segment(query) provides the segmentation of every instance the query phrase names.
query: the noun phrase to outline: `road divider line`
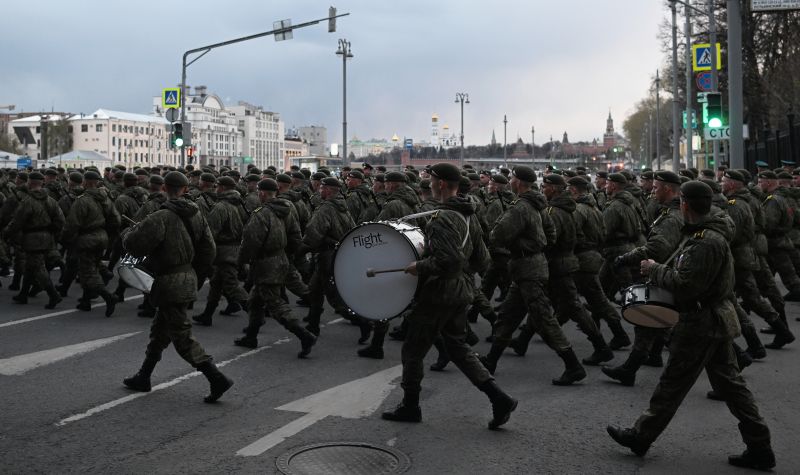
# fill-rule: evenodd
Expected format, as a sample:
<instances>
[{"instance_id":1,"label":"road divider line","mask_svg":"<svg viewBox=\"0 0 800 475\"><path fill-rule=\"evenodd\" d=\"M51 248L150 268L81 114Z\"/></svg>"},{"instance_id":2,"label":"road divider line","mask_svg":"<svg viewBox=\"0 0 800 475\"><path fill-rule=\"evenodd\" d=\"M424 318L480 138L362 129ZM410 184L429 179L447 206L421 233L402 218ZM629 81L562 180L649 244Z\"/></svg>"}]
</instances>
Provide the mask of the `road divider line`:
<instances>
[{"instance_id":1,"label":"road divider line","mask_svg":"<svg viewBox=\"0 0 800 475\"><path fill-rule=\"evenodd\" d=\"M66 309L68 310L63 310L38 316L11 321L0 324L0 328L3 328L18 325L35 321L52 318L73 313L78 312L78 309ZM143 297L143 293L135 296L127 297L125 301L135 300ZM92 309L106 306L105 302L92 305Z\"/></svg>"}]
</instances>

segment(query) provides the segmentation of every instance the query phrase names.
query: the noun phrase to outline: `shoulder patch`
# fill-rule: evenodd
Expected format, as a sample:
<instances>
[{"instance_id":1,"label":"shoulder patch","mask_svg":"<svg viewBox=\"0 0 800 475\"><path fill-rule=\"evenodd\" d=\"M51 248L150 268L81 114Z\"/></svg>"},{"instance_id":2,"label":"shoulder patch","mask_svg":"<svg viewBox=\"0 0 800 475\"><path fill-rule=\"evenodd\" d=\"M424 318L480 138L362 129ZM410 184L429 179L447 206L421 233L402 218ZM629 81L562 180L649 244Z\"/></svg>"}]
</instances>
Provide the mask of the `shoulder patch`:
<instances>
[{"instance_id":1,"label":"shoulder patch","mask_svg":"<svg viewBox=\"0 0 800 475\"><path fill-rule=\"evenodd\" d=\"M264 206L260 206L258 207L252 211L254 212L252 213L256 213L260 211L263 207Z\"/></svg>"},{"instance_id":2,"label":"shoulder patch","mask_svg":"<svg viewBox=\"0 0 800 475\"><path fill-rule=\"evenodd\" d=\"M736 199L730 199L732 200L728 200L728 204L731 205L735 205L736 203Z\"/></svg>"},{"instance_id":3,"label":"shoulder patch","mask_svg":"<svg viewBox=\"0 0 800 475\"><path fill-rule=\"evenodd\" d=\"M696 239L703 239L704 237L705 229L694 233L693 238Z\"/></svg>"},{"instance_id":4,"label":"shoulder patch","mask_svg":"<svg viewBox=\"0 0 800 475\"><path fill-rule=\"evenodd\" d=\"M441 210L437 210L431 215L431 219L435 219L438 218L439 212Z\"/></svg>"},{"instance_id":5,"label":"shoulder patch","mask_svg":"<svg viewBox=\"0 0 800 475\"><path fill-rule=\"evenodd\" d=\"M548 215L551 214L552 214L552 210L553 208L554 207L550 206L548 208L547 206L547 211Z\"/></svg>"}]
</instances>

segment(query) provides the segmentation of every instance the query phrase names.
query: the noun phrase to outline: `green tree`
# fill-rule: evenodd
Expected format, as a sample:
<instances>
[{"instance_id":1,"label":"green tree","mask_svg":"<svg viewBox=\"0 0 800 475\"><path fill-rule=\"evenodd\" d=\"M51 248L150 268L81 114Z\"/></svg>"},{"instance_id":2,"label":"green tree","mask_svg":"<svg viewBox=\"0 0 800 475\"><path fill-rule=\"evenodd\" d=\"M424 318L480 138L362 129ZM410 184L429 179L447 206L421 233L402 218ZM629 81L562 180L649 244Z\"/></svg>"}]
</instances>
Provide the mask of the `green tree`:
<instances>
[{"instance_id":1,"label":"green tree","mask_svg":"<svg viewBox=\"0 0 800 475\"><path fill-rule=\"evenodd\" d=\"M24 153L17 138L12 135L4 133L0 133L0 151L9 152L18 155Z\"/></svg>"},{"instance_id":2,"label":"green tree","mask_svg":"<svg viewBox=\"0 0 800 475\"><path fill-rule=\"evenodd\" d=\"M47 140L49 156L54 156L66 153L72 150L73 144L72 126L66 117L56 121L48 123L47 132Z\"/></svg>"}]
</instances>

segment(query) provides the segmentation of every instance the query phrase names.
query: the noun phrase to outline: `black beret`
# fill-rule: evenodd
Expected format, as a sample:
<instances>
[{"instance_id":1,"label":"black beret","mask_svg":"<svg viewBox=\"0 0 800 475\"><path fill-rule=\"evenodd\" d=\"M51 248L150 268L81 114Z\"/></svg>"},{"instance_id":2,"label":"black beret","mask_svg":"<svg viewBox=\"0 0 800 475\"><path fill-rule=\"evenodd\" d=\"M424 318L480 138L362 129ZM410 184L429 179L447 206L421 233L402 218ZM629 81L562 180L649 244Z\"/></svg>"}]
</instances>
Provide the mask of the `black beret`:
<instances>
[{"instance_id":1,"label":"black beret","mask_svg":"<svg viewBox=\"0 0 800 475\"><path fill-rule=\"evenodd\" d=\"M116 164L118 165L114 165L114 168L118 169L124 172L125 170L126 172L126 168L125 166L121 164Z\"/></svg>"},{"instance_id":2,"label":"black beret","mask_svg":"<svg viewBox=\"0 0 800 475\"><path fill-rule=\"evenodd\" d=\"M696 180L689 181L681 185L680 191L682 196L687 199L706 198L710 200L712 197L713 191L706 183Z\"/></svg>"},{"instance_id":3,"label":"black beret","mask_svg":"<svg viewBox=\"0 0 800 475\"><path fill-rule=\"evenodd\" d=\"M82 174L78 172L71 172L69 176L69 181L74 183L78 183L78 184L82 183L84 178Z\"/></svg>"},{"instance_id":4,"label":"black beret","mask_svg":"<svg viewBox=\"0 0 800 475\"><path fill-rule=\"evenodd\" d=\"M23 181L27 181L28 179L28 173L23 171L24 172L20 172L17 174L17 178Z\"/></svg>"},{"instance_id":5,"label":"black beret","mask_svg":"<svg viewBox=\"0 0 800 475\"><path fill-rule=\"evenodd\" d=\"M466 176L462 176L459 181L459 192L464 193L468 192L470 190L471 186L471 181Z\"/></svg>"},{"instance_id":6,"label":"black beret","mask_svg":"<svg viewBox=\"0 0 800 475\"><path fill-rule=\"evenodd\" d=\"M104 171L105 170L107 172L111 170L113 168L109 167L105 167Z\"/></svg>"},{"instance_id":7,"label":"black beret","mask_svg":"<svg viewBox=\"0 0 800 475\"><path fill-rule=\"evenodd\" d=\"M266 169L262 174L262 176L275 177L277 176L277 172L274 170L270 169Z\"/></svg>"},{"instance_id":8,"label":"black beret","mask_svg":"<svg viewBox=\"0 0 800 475\"><path fill-rule=\"evenodd\" d=\"M420 189L423 190L430 190L431 188L431 183L429 179L424 179L420 181Z\"/></svg>"},{"instance_id":9,"label":"black beret","mask_svg":"<svg viewBox=\"0 0 800 475\"><path fill-rule=\"evenodd\" d=\"M49 168L45 170L45 175L50 176L56 176L58 175L58 171L54 169L50 168Z\"/></svg>"},{"instance_id":10,"label":"black beret","mask_svg":"<svg viewBox=\"0 0 800 475\"><path fill-rule=\"evenodd\" d=\"M627 184L628 182L627 178L623 174L619 173L612 173L607 175L607 179L610 181L622 184Z\"/></svg>"},{"instance_id":11,"label":"black beret","mask_svg":"<svg viewBox=\"0 0 800 475\"><path fill-rule=\"evenodd\" d=\"M690 179L691 180L697 179L697 175L689 169L682 169L678 172L680 176L684 176Z\"/></svg>"},{"instance_id":12,"label":"black beret","mask_svg":"<svg viewBox=\"0 0 800 475\"><path fill-rule=\"evenodd\" d=\"M510 174L510 170L506 168L502 167L500 169L499 167L499 172L507 176Z\"/></svg>"},{"instance_id":13,"label":"black beret","mask_svg":"<svg viewBox=\"0 0 800 475\"><path fill-rule=\"evenodd\" d=\"M278 191L278 185L276 181L270 178L266 178L259 181L258 185L258 189L264 191L274 191L272 192Z\"/></svg>"},{"instance_id":14,"label":"black beret","mask_svg":"<svg viewBox=\"0 0 800 475\"><path fill-rule=\"evenodd\" d=\"M256 167L251 167L253 168L249 168L248 173L251 174L259 175L262 173L261 170Z\"/></svg>"},{"instance_id":15,"label":"black beret","mask_svg":"<svg viewBox=\"0 0 800 475\"><path fill-rule=\"evenodd\" d=\"M364 162L363 164L363 168L366 169L373 169L373 167L368 163Z\"/></svg>"},{"instance_id":16,"label":"black beret","mask_svg":"<svg viewBox=\"0 0 800 475\"><path fill-rule=\"evenodd\" d=\"M655 175L653 171L645 171L640 174L640 178L646 180L653 180L655 177Z\"/></svg>"},{"instance_id":17,"label":"black beret","mask_svg":"<svg viewBox=\"0 0 800 475\"><path fill-rule=\"evenodd\" d=\"M140 176L147 176L148 174L148 173L145 169L141 168L138 169L134 171L135 175Z\"/></svg>"},{"instance_id":18,"label":"black beret","mask_svg":"<svg viewBox=\"0 0 800 475\"><path fill-rule=\"evenodd\" d=\"M233 188L236 186L236 182L232 177L228 176L221 176L217 181L217 185L226 188Z\"/></svg>"},{"instance_id":19,"label":"black beret","mask_svg":"<svg viewBox=\"0 0 800 475\"><path fill-rule=\"evenodd\" d=\"M680 175L680 178L681 184L691 181L691 180L688 176Z\"/></svg>"},{"instance_id":20,"label":"black beret","mask_svg":"<svg viewBox=\"0 0 800 475\"><path fill-rule=\"evenodd\" d=\"M66 170L62 167L58 167L55 169L59 172L57 173L65 173Z\"/></svg>"},{"instance_id":21,"label":"black beret","mask_svg":"<svg viewBox=\"0 0 800 475\"><path fill-rule=\"evenodd\" d=\"M480 175L486 175L490 177L492 176L492 174L490 170L487 170L485 169L480 171Z\"/></svg>"},{"instance_id":22,"label":"black beret","mask_svg":"<svg viewBox=\"0 0 800 475\"><path fill-rule=\"evenodd\" d=\"M466 170L472 170L474 168L473 166L469 164L465 164L464 166L463 164L463 168Z\"/></svg>"},{"instance_id":23,"label":"black beret","mask_svg":"<svg viewBox=\"0 0 800 475\"><path fill-rule=\"evenodd\" d=\"M386 167L382 165L380 165L376 167L377 170L381 172L386 172Z\"/></svg>"},{"instance_id":24,"label":"black beret","mask_svg":"<svg viewBox=\"0 0 800 475\"><path fill-rule=\"evenodd\" d=\"M700 178L699 181L706 184L712 189L713 193L717 194L723 192L719 183L712 179L706 178Z\"/></svg>"},{"instance_id":25,"label":"black beret","mask_svg":"<svg viewBox=\"0 0 800 475\"><path fill-rule=\"evenodd\" d=\"M292 183L292 179L289 175L285 174L278 174L276 178L275 179L276 181L282 183L290 184Z\"/></svg>"},{"instance_id":26,"label":"black beret","mask_svg":"<svg viewBox=\"0 0 800 475\"><path fill-rule=\"evenodd\" d=\"M94 171L90 170L91 171L87 171L84 175L84 180L100 180L101 178L100 174Z\"/></svg>"},{"instance_id":27,"label":"black beret","mask_svg":"<svg viewBox=\"0 0 800 475\"><path fill-rule=\"evenodd\" d=\"M352 168L348 166L345 166L341 168L342 172L348 172L352 170Z\"/></svg>"},{"instance_id":28,"label":"black beret","mask_svg":"<svg viewBox=\"0 0 800 475\"><path fill-rule=\"evenodd\" d=\"M298 170L301 168L297 165L291 165L290 168L290 170L295 171L293 170Z\"/></svg>"},{"instance_id":29,"label":"black beret","mask_svg":"<svg viewBox=\"0 0 800 475\"><path fill-rule=\"evenodd\" d=\"M330 186L340 188L341 186L341 182L335 178L331 177L327 177L322 180L322 185Z\"/></svg>"},{"instance_id":30,"label":"black beret","mask_svg":"<svg viewBox=\"0 0 800 475\"><path fill-rule=\"evenodd\" d=\"M304 168L300 170L300 171L303 176L303 179L308 179L310 178L312 174L310 170L306 168Z\"/></svg>"},{"instance_id":31,"label":"black beret","mask_svg":"<svg viewBox=\"0 0 800 475\"><path fill-rule=\"evenodd\" d=\"M771 179L777 179L777 175L774 172L770 171L763 171L758 174L758 178Z\"/></svg>"},{"instance_id":32,"label":"black beret","mask_svg":"<svg viewBox=\"0 0 800 475\"><path fill-rule=\"evenodd\" d=\"M176 171L171 171L165 175L164 179L164 183L169 186L177 187L188 186L189 182L187 178L183 173Z\"/></svg>"},{"instance_id":33,"label":"black beret","mask_svg":"<svg viewBox=\"0 0 800 475\"><path fill-rule=\"evenodd\" d=\"M363 180L364 178L364 176L362 172L357 170L353 170L348 173L348 177L350 177Z\"/></svg>"},{"instance_id":34,"label":"black beret","mask_svg":"<svg viewBox=\"0 0 800 475\"><path fill-rule=\"evenodd\" d=\"M543 181L545 184L549 184L559 186L566 186L566 182L563 176L555 174L551 174L544 176Z\"/></svg>"},{"instance_id":35,"label":"black beret","mask_svg":"<svg viewBox=\"0 0 800 475\"><path fill-rule=\"evenodd\" d=\"M629 183L634 181L635 179L634 175L629 171L627 170L621 170L619 173L623 175L626 178Z\"/></svg>"},{"instance_id":36,"label":"black beret","mask_svg":"<svg viewBox=\"0 0 800 475\"><path fill-rule=\"evenodd\" d=\"M476 173L468 173L467 177L468 177L469 180L474 181L480 181L480 175Z\"/></svg>"},{"instance_id":37,"label":"black beret","mask_svg":"<svg viewBox=\"0 0 800 475\"><path fill-rule=\"evenodd\" d=\"M261 180L261 177L258 175L260 174L250 174L245 177L245 181L248 182L257 182Z\"/></svg>"},{"instance_id":38,"label":"black beret","mask_svg":"<svg viewBox=\"0 0 800 475\"><path fill-rule=\"evenodd\" d=\"M374 179L378 182L383 183L386 181L385 178L385 174L383 173L379 173L375 175Z\"/></svg>"},{"instance_id":39,"label":"black beret","mask_svg":"<svg viewBox=\"0 0 800 475\"><path fill-rule=\"evenodd\" d=\"M575 169L577 173L584 172L586 171L586 167L582 166L577 166Z\"/></svg>"},{"instance_id":40,"label":"black beret","mask_svg":"<svg viewBox=\"0 0 800 475\"><path fill-rule=\"evenodd\" d=\"M405 183L409 180L405 173L393 171L384 175L384 180L387 182L400 182Z\"/></svg>"},{"instance_id":41,"label":"black beret","mask_svg":"<svg viewBox=\"0 0 800 475\"><path fill-rule=\"evenodd\" d=\"M583 178L577 176L575 177L571 177L566 183L571 186L577 187L583 189L588 189L589 182Z\"/></svg>"},{"instance_id":42,"label":"black beret","mask_svg":"<svg viewBox=\"0 0 800 475\"><path fill-rule=\"evenodd\" d=\"M229 170L228 173L231 176L238 177L242 176L241 175L239 171L234 169L235 170Z\"/></svg>"},{"instance_id":43,"label":"black beret","mask_svg":"<svg viewBox=\"0 0 800 475\"><path fill-rule=\"evenodd\" d=\"M291 174L291 178L303 180L307 179L306 178L306 177L302 172L298 171L293 171Z\"/></svg>"},{"instance_id":44,"label":"black beret","mask_svg":"<svg viewBox=\"0 0 800 475\"><path fill-rule=\"evenodd\" d=\"M792 175L789 173L785 171L783 171L779 173L778 172L777 177L779 179L792 179Z\"/></svg>"},{"instance_id":45,"label":"black beret","mask_svg":"<svg viewBox=\"0 0 800 475\"><path fill-rule=\"evenodd\" d=\"M677 185L681 184L680 176L671 171L665 170L659 170L654 173L654 179L660 181L668 183L672 183Z\"/></svg>"},{"instance_id":46,"label":"black beret","mask_svg":"<svg viewBox=\"0 0 800 475\"><path fill-rule=\"evenodd\" d=\"M700 172L701 175L705 177L715 177L715 173L713 170L709 169L705 168L707 169L702 169Z\"/></svg>"},{"instance_id":47,"label":"black beret","mask_svg":"<svg viewBox=\"0 0 800 475\"><path fill-rule=\"evenodd\" d=\"M536 173L533 169L527 166L517 166L512 171L513 175L523 182L532 183L536 182L537 178Z\"/></svg>"},{"instance_id":48,"label":"black beret","mask_svg":"<svg viewBox=\"0 0 800 475\"><path fill-rule=\"evenodd\" d=\"M132 173L125 173L123 177L123 180L125 184L135 184L139 181L136 175Z\"/></svg>"},{"instance_id":49,"label":"black beret","mask_svg":"<svg viewBox=\"0 0 800 475\"><path fill-rule=\"evenodd\" d=\"M461 175L460 170L455 165L448 163L442 162L436 164L431 167L430 172L431 176L432 176L447 182L456 183L460 181Z\"/></svg>"},{"instance_id":50,"label":"black beret","mask_svg":"<svg viewBox=\"0 0 800 475\"><path fill-rule=\"evenodd\" d=\"M563 176L566 177L570 178L578 176L576 171L568 170L563 170L562 173Z\"/></svg>"},{"instance_id":51,"label":"black beret","mask_svg":"<svg viewBox=\"0 0 800 475\"><path fill-rule=\"evenodd\" d=\"M200 178L202 182L212 183L216 182L216 178L213 174L209 173L201 173L201 178Z\"/></svg>"},{"instance_id":52,"label":"black beret","mask_svg":"<svg viewBox=\"0 0 800 475\"><path fill-rule=\"evenodd\" d=\"M743 174L736 170L726 170L723 176L728 178L734 180L744 183L746 183L746 181Z\"/></svg>"},{"instance_id":53,"label":"black beret","mask_svg":"<svg viewBox=\"0 0 800 475\"><path fill-rule=\"evenodd\" d=\"M405 172L408 182L412 183L416 183L419 181L419 177L416 170L409 170Z\"/></svg>"},{"instance_id":54,"label":"black beret","mask_svg":"<svg viewBox=\"0 0 800 475\"><path fill-rule=\"evenodd\" d=\"M504 185L509 183L508 179L503 175L501 174L497 174L492 176L491 175L491 180L496 183L500 184L504 184Z\"/></svg>"},{"instance_id":55,"label":"black beret","mask_svg":"<svg viewBox=\"0 0 800 475\"><path fill-rule=\"evenodd\" d=\"M321 180L327 176L323 173L321 172L317 172L313 174L312 174L310 178L313 180L317 180L317 181Z\"/></svg>"},{"instance_id":56,"label":"black beret","mask_svg":"<svg viewBox=\"0 0 800 475\"><path fill-rule=\"evenodd\" d=\"M118 170L113 173L114 177L118 180L123 179L125 172L121 170Z\"/></svg>"},{"instance_id":57,"label":"black beret","mask_svg":"<svg viewBox=\"0 0 800 475\"><path fill-rule=\"evenodd\" d=\"M782 167L777 168L773 169L773 171L777 176L780 172L784 171Z\"/></svg>"},{"instance_id":58,"label":"black beret","mask_svg":"<svg viewBox=\"0 0 800 475\"><path fill-rule=\"evenodd\" d=\"M41 172L34 171L29 174L28 179L31 180L44 180L44 176Z\"/></svg>"},{"instance_id":59,"label":"black beret","mask_svg":"<svg viewBox=\"0 0 800 475\"><path fill-rule=\"evenodd\" d=\"M149 181L150 184L159 185L163 185L165 182L163 177L155 174L150 176Z\"/></svg>"},{"instance_id":60,"label":"black beret","mask_svg":"<svg viewBox=\"0 0 800 475\"><path fill-rule=\"evenodd\" d=\"M597 171L596 173L596 177L607 179L608 177L608 173L605 171Z\"/></svg>"}]
</instances>

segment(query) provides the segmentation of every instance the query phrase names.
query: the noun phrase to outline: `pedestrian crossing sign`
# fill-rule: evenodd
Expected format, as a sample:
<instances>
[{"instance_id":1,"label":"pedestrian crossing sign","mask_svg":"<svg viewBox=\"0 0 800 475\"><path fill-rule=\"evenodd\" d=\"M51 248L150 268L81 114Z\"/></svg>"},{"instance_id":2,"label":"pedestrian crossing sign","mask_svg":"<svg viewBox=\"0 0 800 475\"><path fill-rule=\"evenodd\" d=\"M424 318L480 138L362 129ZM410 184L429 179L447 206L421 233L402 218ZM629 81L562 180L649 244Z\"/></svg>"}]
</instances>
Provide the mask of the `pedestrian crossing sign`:
<instances>
[{"instance_id":1,"label":"pedestrian crossing sign","mask_svg":"<svg viewBox=\"0 0 800 475\"><path fill-rule=\"evenodd\" d=\"M696 44L692 46L693 71L708 71L712 70L711 49L710 43L705 44ZM716 42L717 70L721 69L722 67L720 44Z\"/></svg>"},{"instance_id":2,"label":"pedestrian crossing sign","mask_svg":"<svg viewBox=\"0 0 800 475\"><path fill-rule=\"evenodd\" d=\"M165 109L175 108L179 108L181 103L180 100L180 88L164 88L162 92L162 107Z\"/></svg>"}]
</instances>

